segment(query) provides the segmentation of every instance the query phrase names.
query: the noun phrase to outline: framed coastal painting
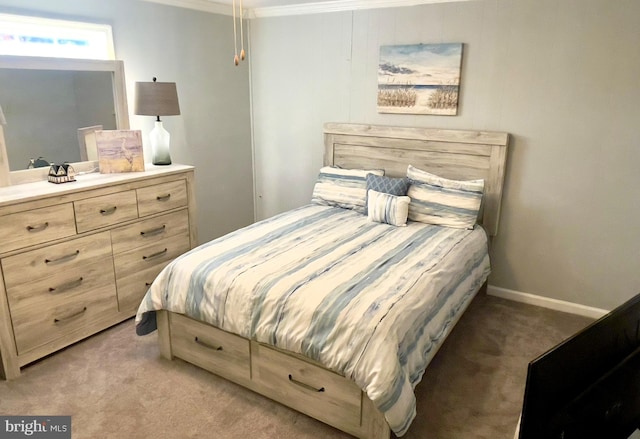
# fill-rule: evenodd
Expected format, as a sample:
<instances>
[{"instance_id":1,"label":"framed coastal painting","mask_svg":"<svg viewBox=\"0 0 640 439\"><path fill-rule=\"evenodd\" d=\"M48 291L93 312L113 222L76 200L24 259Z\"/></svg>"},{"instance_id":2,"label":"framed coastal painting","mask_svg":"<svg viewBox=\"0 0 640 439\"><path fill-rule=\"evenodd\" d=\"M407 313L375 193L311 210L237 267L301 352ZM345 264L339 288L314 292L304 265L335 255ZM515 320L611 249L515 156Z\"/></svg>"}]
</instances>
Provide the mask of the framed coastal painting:
<instances>
[{"instance_id":1,"label":"framed coastal painting","mask_svg":"<svg viewBox=\"0 0 640 439\"><path fill-rule=\"evenodd\" d=\"M377 108L379 113L421 114L430 115L457 115L463 46L463 43L445 43L441 44L381 45L378 73L378 85Z\"/></svg>"},{"instance_id":2,"label":"framed coastal painting","mask_svg":"<svg viewBox=\"0 0 640 439\"><path fill-rule=\"evenodd\" d=\"M108 173L139 172L144 171L144 162L141 130L99 130L95 132L98 161L100 173Z\"/></svg>"}]
</instances>

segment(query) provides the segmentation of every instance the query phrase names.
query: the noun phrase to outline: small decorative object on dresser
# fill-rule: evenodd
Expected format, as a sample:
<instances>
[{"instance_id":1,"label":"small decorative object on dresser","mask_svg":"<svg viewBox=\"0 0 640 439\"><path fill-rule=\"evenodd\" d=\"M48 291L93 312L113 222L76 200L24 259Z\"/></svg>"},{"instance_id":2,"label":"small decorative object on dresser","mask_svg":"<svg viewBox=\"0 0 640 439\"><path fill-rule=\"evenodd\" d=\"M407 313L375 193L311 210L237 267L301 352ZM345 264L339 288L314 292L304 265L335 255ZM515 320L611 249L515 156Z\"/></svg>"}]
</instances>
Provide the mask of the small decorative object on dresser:
<instances>
[{"instance_id":1,"label":"small decorative object on dresser","mask_svg":"<svg viewBox=\"0 0 640 439\"><path fill-rule=\"evenodd\" d=\"M141 134L140 130L104 130L95 132L97 151L100 173L140 172L144 170L144 161Z\"/></svg>"},{"instance_id":2,"label":"small decorative object on dresser","mask_svg":"<svg viewBox=\"0 0 640 439\"><path fill-rule=\"evenodd\" d=\"M58 184L63 183L75 181L75 171L73 167L69 164L60 164L62 165L51 164L48 175L48 180L49 182Z\"/></svg>"}]
</instances>

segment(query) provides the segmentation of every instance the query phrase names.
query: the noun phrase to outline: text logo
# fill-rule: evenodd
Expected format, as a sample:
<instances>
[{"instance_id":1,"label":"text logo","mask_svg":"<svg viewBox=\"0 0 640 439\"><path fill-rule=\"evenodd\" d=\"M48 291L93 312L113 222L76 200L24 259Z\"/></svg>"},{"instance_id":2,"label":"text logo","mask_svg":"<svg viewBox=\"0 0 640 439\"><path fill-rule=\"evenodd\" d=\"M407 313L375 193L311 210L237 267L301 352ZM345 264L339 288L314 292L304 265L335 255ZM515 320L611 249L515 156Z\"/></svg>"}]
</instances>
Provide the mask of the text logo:
<instances>
[{"instance_id":1,"label":"text logo","mask_svg":"<svg viewBox=\"0 0 640 439\"><path fill-rule=\"evenodd\" d=\"M16 439L20 438L51 439L71 439L71 416L0 416L0 439Z\"/></svg>"}]
</instances>

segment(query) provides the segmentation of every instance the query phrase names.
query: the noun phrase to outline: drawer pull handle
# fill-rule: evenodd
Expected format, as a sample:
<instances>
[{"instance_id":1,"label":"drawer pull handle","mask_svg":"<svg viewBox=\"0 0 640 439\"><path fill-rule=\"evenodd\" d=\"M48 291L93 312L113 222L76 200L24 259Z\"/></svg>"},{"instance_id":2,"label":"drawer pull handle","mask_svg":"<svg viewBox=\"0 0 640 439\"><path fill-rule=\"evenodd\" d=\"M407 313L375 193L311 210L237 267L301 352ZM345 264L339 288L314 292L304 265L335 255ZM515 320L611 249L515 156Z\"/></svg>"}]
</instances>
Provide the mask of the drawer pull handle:
<instances>
[{"instance_id":1,"label":"drawer pull handle","mask_svg":"<svg viewBox=\"0 0 640 439\"><path fill-rule=\"evenodd\" d=\"M65 317L61 318L55 318L54 320L54 324L63 323L72 319L80 316L86 312L88 310L87 309L86 305L83 309L77 312Z\"/></svg>"},{"instance_id":2,"label":"drawer pull handle","mask_svg":"<svg viewBox=\"0 0 640 439\"><path fill-rule=\"evenodd\" d=\"M33 233L45 230L49 225L49 224L50 223L46 222L45 223L35 226L28 225L26 228L29 233Z\"/></svg>"},{"instance_id":3,"label":"drawer pull handle","mask_svg":"<svg viewBox=\"0 0 640 439\"><path fill-rule=\"evenodd\" d=\"M108 208L102 209L100 209L100 213L103 215L109 215L115 213L116 209L117 211L117 206L113 206Z\"/></svg>"},{"instance_id":4,"label":"drawer pull handle","mask_svg":"<svg viewBox=\"0 0 640 439\"><path fill-rule=\"evenodd\" d=\"M194 340L196 343L206 348L213 350L219 351L223 351L223 347L221 346L214 346L202 341L197 338L199 337L195 337Z\"/></svg>"},{"instance_id":5,"label":"drawer pull handle","mask_svg":"<svg viewBox=\"0 0 640 439\"><path fill-rule=\"evenodd\" d=\"M293 378L291 374L289 374L288 377L290 382L303 388L310 391L317 392L325 392L325 387L317 388L303 382L297 380Z\"/></svg>"},{"instance_id":6,"label":"drawer pull handle","mask_svg":"<svg viewBox=\"0 0 640 439\"><path fill-rule=\"evenodd\" d=\"M146 237L153 236L162 233L166 229L166 225L162 225L162 226L157 228L146 231L141 231L140 234L141 236Z\"/></svg>"},{"instance_id":7,"label":"drawer pull handle","mask_svg":"<svg viewBox=\"0 0 640 439\"><path fill-rule=\"evenodd\" d=\"M76 250L75 252L55 259L45 259L45 263L48 264L56 264L66 262L73 259L79 255L80 251L81 250Z\"/></svg>"},{"instance_id":8,"label":"drawer pull handle","mask_svg":"<svg viewBox=\"0 0 640 439\"><path fill-rule=\"evenodd\" d=\"M164 250L157 252L148 256L142 256L143 260L145 260L155 258L164 255L168 250L166 247Z\"/></svg>"},{"instance_id":9,"label":"drawer pull handle","mask_svg":"<svg viewBox=\"0 0 640 439\"><path fill-rule=\"evenodd\" d=\"M170 199L171 195L170 192L169 194L161 195L156 197L157 200L160 201L168 201Z\"/></svg>"},{"instance_id":10,"label":"drawer pull handle","mask_svg":"<svg viewBox=\"0 0 640 439\"><path fill-rule=\"evenodd\" d=\"M50 293L58 293L63 292L66 290L72 289L77 287L80 286L83 280L83 277L80 277L79 279L62 284L56 287L50 287L49 290Z\"/></svg>"}]
</instances>

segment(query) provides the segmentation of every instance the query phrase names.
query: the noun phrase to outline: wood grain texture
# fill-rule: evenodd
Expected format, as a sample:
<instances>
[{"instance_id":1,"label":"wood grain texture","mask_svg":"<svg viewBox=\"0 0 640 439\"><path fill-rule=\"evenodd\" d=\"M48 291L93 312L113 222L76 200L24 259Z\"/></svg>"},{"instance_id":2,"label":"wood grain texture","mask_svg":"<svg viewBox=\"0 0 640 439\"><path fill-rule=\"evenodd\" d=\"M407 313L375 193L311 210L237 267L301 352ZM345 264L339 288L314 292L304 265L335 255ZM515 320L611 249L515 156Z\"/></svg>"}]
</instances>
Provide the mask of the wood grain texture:
<instances>
[{"instance_id":1,"label":"wood grain texture","mask_svg":"<svg viewBox=\"0 0 640 439\"><path fill-rule=\"evenodd\" d=\"M366 395L351 381L300 355L280 350L221 330L210 325L173 312L163 310L156 312L161 355L168 359L177 357L224 377L244 387L297 410L359 438L386 439L390 438L390 430L383 415ZM232 354L226 357L214 347L231 345ZM196 336L201 337L209 347L201 346L193 341Z\"/></svg>"},{"instance_id":2,"label":"wood grain texture","mask_svg":"<svg viewBox=\"0 0 640 439\"><path fill-rule=\"evenodd\" d=\"M0 370L5 379L18 378L21 367L134 315L147 286L168 262L191 248L193 233L190 229L189 202L195 201L191 186L184 183L193 179L193 168L181 165L172 165L133 175L88 176L63 188L43 182L0 188L0 224L7 225L0 233L13 233L13 239L9 236L0 247L1 282L0 287ZM176 187L174 202L164 203L158 200L143 219L139 216L137 192L163 194ZM24 221L35 227L47 223L42 231L29 232L40 239L24 239L19 229ZM116 207L115 211L101 215L100 210ZM57 232L47 237L46 231ZM20 224L16 230L10 224Z\"/></svg>"},{"instance_id":3,"label":"wood grain texture","mask_svg":"<svg viewBox=\"0 0 640 439\"><path fill-rule=\"evenodd\" d=\"M198 236L197 221L196 222L197 214L197 204L195 198L195 177L193 171L186 174L187 193L188 201L189 222L190 238L190 243L192 248L196 247L199 244L197 236Z\"/></svg>"},{"instance_id":4,"label":"wood grain texture","mask_svg":"<svg viewBox=\"0 0 640 439\"><path fill-rule=\"evenodd\" d=\"M15 340L13 336L13 329L11 323L11 317L3 279L2 271L0 269L0 378L7 380L13 379L19 376L20 372L20 367L17 360L17 350L15 344Z\"/></svg>"},{"instance_id":5,"label":"wood grain texture","mask_svg":"<svg viewBox=\"0 0 640 439\"><path fill-rule=\"evenodd\" d=\"M62 243L28 251L2 259L2 267L5 274L5 285L8 290L33 282L40 278L45 280L65 271L76 269L111 256L110 237L108 231L93 235L67 241ZM11 296L17 299L21 294Z\"/></svg>"},{"instance_id":6,"label":"wood grain texture","mask_svg":"<svg viewBox=\"0 0 640 439\"><path fill-rule=\"evenodd\" d=\"M335 373L323 368L260 344L254 343L252 347L251 365L253 378L257 384L266 389L267 396L288 406L317 419L353 434L360 430L361 407L362 391L351 381Z\"/></svg>"},{"instance_id":7,"label":"wood grain texture","mask_svg":"<svg viewBox=\"0 0 640 439\"><path fill-rule=\"evenodd\" d=\"M187 206L188 201L186 184L184 180L171 182L142 188L136 190L140 216L142 217L176 208Z\"/></svg>"},{"instance_id":8,"label":"wood grain texture","mask_svg":"<svg viewBox=\"0 0 640 439\"><path fill-rule=\"evenodd\" d=\"M226 332L213 327L202 324L179 314L173 314L171 320L171 344L174 355L226 378L233 380L250 380L250 359L249 341L241 337Z\"/></svg>"},{"instance_id":9,"label":"wood grain texture","mask_svg":"<svg viewBox=\"0 0 640 439\"><path fill-rule=\"evenodd\" d=\"M69 202L40 209L29 210L12 214L5 214L6 209L0 209L0 253L7 252L12 250L71 236L76 233L73 206Z\"/></svg>"},{"instance_id":10,"label":"wood grain texture","mask_svg":"<svg viewBox=\"0 0 640 439\"><path fill-rule=\"evenodd\" d=\"M76 227L79 233L115 225L128 220L133 220L138 218L138 208L136 195L135 191L129 190L107 195L79 200L74 202L74 207L76 222Z\"/></svg>"},{"instance_id":11,"label":"wood grain texture","mask_svg":"<svg viewBox=\"0 0 640 439\"><path fill-rule=\"evenodd\" d=\"M6 150L6 142L4 136L4 129L1 123L0 126L0 187L11 185L10 184L9 167L8 158Z\"/></svg>"},{"instance_id":12,"label":"wood grain texture","mask_svg":"<svg viewBox=\"0 0 640 439\"><path fill-rule=\"evenodd\" d=\"M111 230L111 241L114 255L120 253L139 247L163 241L165 238L180 235L188 235L189 229L188 212L186 208L181 210L171 213L136 222L126 226L121 227Z\"/></svg>"},{"instance_id":13,"label":"wood grain texture","mask_svg":"<svg viewBox=\"0 0 640 439\"><path fill-rule=\"evenodd\" d=\"M346 168L385 169L385 175L394 176L406 176L406 168L411 165L446 178L461 180L485 179L485 186L481 223L490 236L495 236L498 231L499 219L506 162L506 151L509 139L508 133L464 130L450 130L404 127L353 124L327 123L324 128L324 165L339 166Z\"/></svg>"},{"instance_id":14,"label":"wood grain texture","mask_svg":"<svg viewBox=\"0 0 640 439\"><path fill-rule=\"evenodd\" d=\"M81 287L69 294L47 297L45 293L39 294L31 300L23 302L23 306L11 310L11 318L13 323L18 356L39 346L43 346L71 332L84 330L96 318L103 315L113 314L117 313L116 291L112 270L100 272L99 267L92 267L82 273L86 280ZM110 261L107 260L101 264L103 268Z\"/></svg>"},{"instance_id":15,"label":"wood grain texture","mask_svg":"<svg viewBox=\"0 0 640 439\"><path fill-rule=\"evenodd\" d=\"M371 400L363 393L362 404L362 424L363 430L366 434L365 438L372 439L388 439L391 433L389 427L383 414L376 408Z\"/></svg>"},{"instance_id":16,"label":"wood grain texture","mask_svg":"<svg viewBox=\"0 0 640 439\"><path fill-rule=\"evenodd\" d=\"M166 237L160 241L142 246L114 255L114 264L116 272L116 280L119 312L125 312L132 315L136 313L141 301L153 280L168 263L191 248L188 234L185 230L184 234Z\"/></svg>"},{"instance_id":17,"label":"wood grain texture","mask_svg":"<svg viewBox=\"0 0 640 439\"><path fill-rule=\"evenodd\" d=\"M169 311L159 310L156 314L157 329L160 353L163 357L169 360L173 360L173 355L171 341L171 330L170 319L171 317Z\"/></svg>"}]
</instances>

